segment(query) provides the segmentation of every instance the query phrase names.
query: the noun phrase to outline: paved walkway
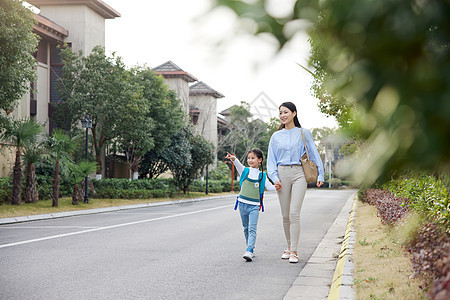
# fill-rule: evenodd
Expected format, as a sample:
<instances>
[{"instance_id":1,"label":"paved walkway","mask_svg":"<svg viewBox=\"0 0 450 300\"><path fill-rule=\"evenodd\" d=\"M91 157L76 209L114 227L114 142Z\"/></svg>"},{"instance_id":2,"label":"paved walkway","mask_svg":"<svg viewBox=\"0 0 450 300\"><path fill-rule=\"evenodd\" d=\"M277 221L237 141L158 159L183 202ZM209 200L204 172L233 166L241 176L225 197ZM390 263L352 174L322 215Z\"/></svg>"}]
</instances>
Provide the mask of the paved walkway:
<instances>
[{"instance_id":1,"label":"paved walkway","mask_svg":"<svg viewBox=\"0 0 450 300\"><path fill-rule=\"evenodd\" d=\"M356 192L346 202L341 211L328 231L305 266L302 270L284 298L284 300L302 299L306 300L325 299L355 299L355 293L352 287L353 278L352 275L353 265L351 261L351 255L355 239L355 233L353 229L353 220L356 209ZM39 215L0 219L0 225L7 224L80 215L93 214L146 207L166 205L195 202L230 197L228 194L227 196L221 196L152 203L121 206L47 214Z\"/></svg>"}]
</instances>

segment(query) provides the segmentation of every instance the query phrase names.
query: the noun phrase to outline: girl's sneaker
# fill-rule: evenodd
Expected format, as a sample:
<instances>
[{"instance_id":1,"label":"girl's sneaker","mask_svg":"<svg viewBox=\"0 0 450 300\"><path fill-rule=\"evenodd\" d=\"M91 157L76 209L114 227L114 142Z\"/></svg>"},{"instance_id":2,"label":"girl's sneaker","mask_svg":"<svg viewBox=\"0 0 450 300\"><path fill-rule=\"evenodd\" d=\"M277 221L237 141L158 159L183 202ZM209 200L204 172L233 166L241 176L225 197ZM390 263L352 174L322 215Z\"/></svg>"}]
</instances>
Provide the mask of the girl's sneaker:
<instances>
[{"instance_id":1,"label":"girl's sneaker","mask_svg":"<svg viewBox=\"0 0 450 300\"><path fill-rule=\"evenodd\" d=\"M281 257L283 259L289 259L290 257L290 250L284 250L284 251Z\"/></svg>"},{"instance_id":2,"label":"girl's sneaker","mask_svg":"<svg viewBox=\"0 0 450 300\"><path fill-rule=\"evenodd\" d=\"M252 252L246 251L244 255L243 256L244 259L248 262L252 261L253 255L253 253Z\"/></svg>"}]
</instances>

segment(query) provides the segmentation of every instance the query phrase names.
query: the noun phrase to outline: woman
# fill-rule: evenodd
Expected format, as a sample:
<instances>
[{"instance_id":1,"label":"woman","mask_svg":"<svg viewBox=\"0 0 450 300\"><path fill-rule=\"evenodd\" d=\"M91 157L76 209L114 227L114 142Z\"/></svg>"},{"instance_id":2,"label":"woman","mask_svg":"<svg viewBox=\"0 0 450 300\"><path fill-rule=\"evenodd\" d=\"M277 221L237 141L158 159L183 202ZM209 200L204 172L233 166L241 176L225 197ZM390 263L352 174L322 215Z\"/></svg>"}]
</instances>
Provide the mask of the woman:
<instances>
[{"instance_id":1,"label":"woman","mask_svg":"<svg viewBox=\"0 0 450 300\"><path fill-rule=\"evenodd\" d=\"M280 105L279 110L279 115L281 122L279 130L272 135L269 145L267 161L267 165L268 175L275 184L279 199L283 222L283 226L287 244L287 248L282 255L281 259L289 259L290 263L298 263L298 254L297 249L300 233L300 212L304 197L306 192L307 184L301 163L301 156L306 153L305 146L302 139L302 130L304 136L310 159L315 162L318 169L317 187L323 186L324 180L324 172L322 162L314 143L312 135L307 129L302 129L297 117L297 110L295 105L291 102L285 102Z\"/></svg>"}]
</instances>

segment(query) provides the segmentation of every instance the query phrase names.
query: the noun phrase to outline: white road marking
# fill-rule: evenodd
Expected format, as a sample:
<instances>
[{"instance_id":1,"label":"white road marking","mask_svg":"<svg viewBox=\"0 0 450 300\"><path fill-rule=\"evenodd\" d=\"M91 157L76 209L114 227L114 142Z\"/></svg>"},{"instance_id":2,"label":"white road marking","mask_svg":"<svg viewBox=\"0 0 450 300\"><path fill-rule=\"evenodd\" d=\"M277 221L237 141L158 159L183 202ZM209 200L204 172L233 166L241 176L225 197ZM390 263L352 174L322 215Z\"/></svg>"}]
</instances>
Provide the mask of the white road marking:
<instances>
[{"instance_id":1,"label":"white road marking","mask_svg":"<svg viewBox=\"0 0 450 300\"><path fill-rule=\"evenodd\" d=\"M0 230L4 228L11 229L85 229L98 228L98 226L2 226L1 225Z\"/></svg>"},{"instance_id":2,"label":"white road marking","mask_svg":"<svg viewBox=\"0 0 450 300\"><path fill-rule=\"evenodd\" d=\"M0 248L5 248L20 245L43 241L53 239L76 235L92 232L122 227L132 225L155 221L189 215L200 213L213 210L221 209L226 207L230 208L230 205L223 206L207 209L180 214L150 219L125 223L108 226L95 228L79 231L63 234L56 235L23 241L6 244L0 245Z\"/></svg>"}]
</instances>

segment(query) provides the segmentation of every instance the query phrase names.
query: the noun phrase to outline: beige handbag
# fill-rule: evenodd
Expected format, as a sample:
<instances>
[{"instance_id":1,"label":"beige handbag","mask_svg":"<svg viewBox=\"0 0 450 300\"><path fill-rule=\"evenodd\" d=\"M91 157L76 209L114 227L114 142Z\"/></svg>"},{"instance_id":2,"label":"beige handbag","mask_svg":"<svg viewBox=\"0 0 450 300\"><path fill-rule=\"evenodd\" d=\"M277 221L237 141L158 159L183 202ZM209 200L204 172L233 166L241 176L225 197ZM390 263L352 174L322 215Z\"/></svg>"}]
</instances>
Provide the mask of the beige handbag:
<instances>
[{"instance_id":1,"label":"beige handbag","mask_svg":"<svg viewBox=\"0 0 450 300\"><path fill-rule=\"evenodd\" d=\"M306 182L317 182L318 172L318 171L317 167L315 163L309 159L309 155L305 140L303 135L303 131L301 127L301 131L302 137L306 152L301 158L301 162L305 176L306 180Z\"/></svg>"}]
</instances>

